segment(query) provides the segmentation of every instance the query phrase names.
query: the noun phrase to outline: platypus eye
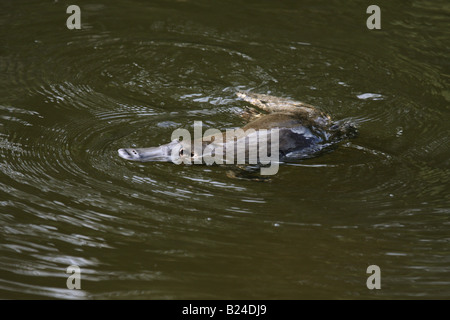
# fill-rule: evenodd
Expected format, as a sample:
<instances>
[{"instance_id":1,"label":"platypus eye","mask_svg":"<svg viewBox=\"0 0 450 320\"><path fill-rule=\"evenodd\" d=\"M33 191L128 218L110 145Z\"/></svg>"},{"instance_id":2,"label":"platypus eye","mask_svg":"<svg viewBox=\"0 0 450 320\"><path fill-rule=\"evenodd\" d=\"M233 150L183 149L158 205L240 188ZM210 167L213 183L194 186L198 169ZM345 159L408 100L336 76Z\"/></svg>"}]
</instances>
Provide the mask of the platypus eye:
<instances>
[{"instance_id":1,"label":"platypus eye","mask_svg":"<svg viewBox=\"0 0 450 320\"><path fill-rule=\"evenodd\" d=\"M185 154L185 150L183 147L181 150L180 148L179 155L179 156L183 156ZM195 154L192 150L191 155L191 157L194 157Z\"/></svg>"}]
</instances>

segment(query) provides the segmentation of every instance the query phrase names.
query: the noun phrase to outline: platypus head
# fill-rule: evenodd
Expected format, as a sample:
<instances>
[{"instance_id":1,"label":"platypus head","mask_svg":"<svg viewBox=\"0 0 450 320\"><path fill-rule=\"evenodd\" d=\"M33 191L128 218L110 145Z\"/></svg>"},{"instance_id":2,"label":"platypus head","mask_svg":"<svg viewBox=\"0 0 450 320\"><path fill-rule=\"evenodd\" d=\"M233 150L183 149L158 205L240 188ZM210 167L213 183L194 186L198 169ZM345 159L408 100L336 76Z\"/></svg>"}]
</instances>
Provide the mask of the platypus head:
<instances>
[{"instance_id":1,"label":"platypus head","mask_svg":"<svg viewBox=\"0 0 450 320\"><path fill-rule=\"evenodd\" d=\"M143 162L155 161L164 162L175 162L182 161L186 158L190 158L194 157L193 152L190 152L190 144L191 143L177 140L173 140L172 142L157 147L141 148L124 148L118 150L119 156L127 160Z\"/></svg>"}]
</instances>

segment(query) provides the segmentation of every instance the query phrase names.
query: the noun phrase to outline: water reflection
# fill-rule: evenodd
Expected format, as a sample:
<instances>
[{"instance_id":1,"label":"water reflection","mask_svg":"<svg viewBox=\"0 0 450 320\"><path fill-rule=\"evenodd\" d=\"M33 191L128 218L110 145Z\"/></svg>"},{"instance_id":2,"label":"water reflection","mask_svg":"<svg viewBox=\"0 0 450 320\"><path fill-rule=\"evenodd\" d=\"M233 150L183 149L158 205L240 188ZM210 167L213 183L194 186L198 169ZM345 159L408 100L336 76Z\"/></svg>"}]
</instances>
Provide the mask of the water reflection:
<instances>
[{"instance_id":1,"label":"water reflection","mask_svg":"<svg viewBox=\"0 0 450 320\"><path fill-rule=\"evenodd\" d=\"M385 5L382 31L371 34L352 19L361 13L356 3L345 6L333 1L319 6L312 1L285 4L194 1L185 2L159 1L151 5L138 2L113 1L83 6L83 29L76 33L64 29L64 4L22 1L1 12L3 46L0 61L0 285L1 298L277 298L373 298L364 285L367 264L378 264L386 271L385 288L377 298L448 297L449 256L447 231L450 197L448 106L450 99L447 67L448 5L427 1ZM359 126L359 137L320 157L282 166L276 176L264 183L227 178L227 167L129 163L119 158L116 150L122 147L155 145L167 142L174 128L190 128L195 119L219 129L242 126L243 121L235 114L245 105L236 99L235 91L243 89L289 97L316 105L336 119L350 119ZM82 291L68 291L66 268L74 263L82 268Z\"/></svg>"}]
</instances>

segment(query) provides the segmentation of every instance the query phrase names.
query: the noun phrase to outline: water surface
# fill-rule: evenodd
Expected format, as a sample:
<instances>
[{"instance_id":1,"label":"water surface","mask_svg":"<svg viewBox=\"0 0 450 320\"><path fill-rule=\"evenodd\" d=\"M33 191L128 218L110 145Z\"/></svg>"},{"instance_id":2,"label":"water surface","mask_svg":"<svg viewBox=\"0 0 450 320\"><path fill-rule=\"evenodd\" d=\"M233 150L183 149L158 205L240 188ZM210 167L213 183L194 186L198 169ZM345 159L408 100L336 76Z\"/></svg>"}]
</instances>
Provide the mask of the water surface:
<instances>
[{"instance_id":1,"label":"water surface","mask_svg":"<svg viewBox=\"0 0 450 320\"><path fill-rule=\"evenodd\" d=\"M0 10L0 298L135 299L341 299L448 298L450 294L450 147L448 122L450 118L450 7L447 1L380 1L383 29L371 31L366 28L366 2L316 1L80 1L82 30L68 30L65 24L67 3L59 1L1 1ZM246 104L234 95L240 89L292 98L313 104L337 119L348 119L359 126L359 138L341 143L334 152L282 167L267 183L227 178L227 168L216 166L178 166L171 163L130 163L118 157L117 149L124 147L144 147L167 143L174 128L192 129L193 121L202 120L205 127L223 129L241 126L244 122L235 113ZM78 265L82 270L81 290L67 290L67 266ZM380 265L382 290L367 290L367 266Z\"/></svg>"}]
</instances>

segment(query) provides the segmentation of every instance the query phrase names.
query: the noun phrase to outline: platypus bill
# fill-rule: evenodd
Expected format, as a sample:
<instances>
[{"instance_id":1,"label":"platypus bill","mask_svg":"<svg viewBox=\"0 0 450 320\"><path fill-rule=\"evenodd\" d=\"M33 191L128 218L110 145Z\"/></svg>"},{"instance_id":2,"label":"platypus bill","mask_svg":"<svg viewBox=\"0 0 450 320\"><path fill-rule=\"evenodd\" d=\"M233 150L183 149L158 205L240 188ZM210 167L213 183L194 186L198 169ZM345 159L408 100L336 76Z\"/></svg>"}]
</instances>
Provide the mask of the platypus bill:
<instances>
[{"instance_id":1,"label":"platypus bill","mask_svg":"<svg viewBox=\"0 0 450 320\"><path fill-rule=\"evenodd\" d=\"M356 133L355 127L348 123L333 122L329 116L312 106L301 102L267 95L247 92L237 92L238 96L256 108L249 109L241 115L250 121L242 128L244 132L252 132L262 129L270 130L278 127L279 137L279 160L283 162L313 157L322 151L345 139L355 137ZM118 150L119 156L127 160L146 162L147 161L173 161L175 152L178 157L191 159L194 163L198 163L199 155L195 152L192 141L175 141L157 147L143 148L127 148ZM231 142L237 144L238 139L245 139L248 147L249 137L244 135ZM211 140L206 139L201 142L203 150L210 144ZM227 148L223 148L224 156ZM224 141L226 140L224 132Z\"/></svg>"}]
</instances>

